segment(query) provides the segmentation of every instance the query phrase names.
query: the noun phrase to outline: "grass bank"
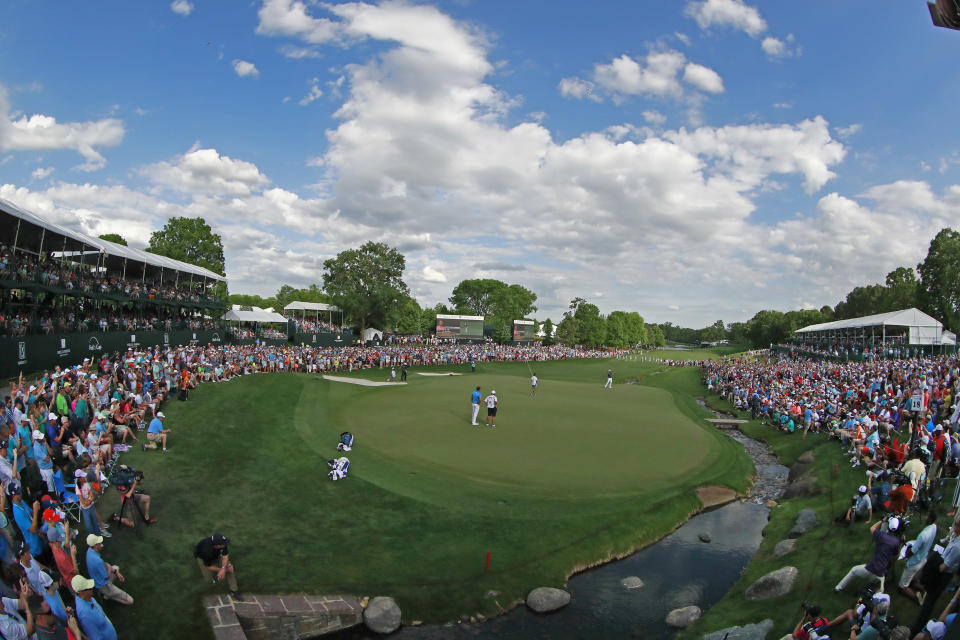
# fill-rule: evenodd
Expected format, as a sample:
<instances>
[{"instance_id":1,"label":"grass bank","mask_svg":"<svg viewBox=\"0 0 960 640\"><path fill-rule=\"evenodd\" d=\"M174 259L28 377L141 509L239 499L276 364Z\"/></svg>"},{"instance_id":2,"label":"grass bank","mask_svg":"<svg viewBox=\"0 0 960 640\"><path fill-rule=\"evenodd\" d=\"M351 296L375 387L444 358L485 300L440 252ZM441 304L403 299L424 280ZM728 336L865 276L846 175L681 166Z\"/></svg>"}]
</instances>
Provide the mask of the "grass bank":
<instances>
[{"instance_id":1,"label":"grass bank","mask_svg":"<svg viewBox=\"0 0 960 640\"><path fill-rule=\"evenodd\" d=\"M799 434L787 434L752 420L739 426L745 434L768 444L783 464L793 466L804 451L811 451L815 459L808 473L816 477L821 495L782 500L772 509L762 544L738 581L723 599L713 606L701 619L678 635L679 640L699 638L702 634L731 626L757 622L766 618L774 619L775 625L767 637L777 638L789 633L800 619L802 602L821 605L826 617L833 618L855 604L858 585L851 585L845 593L835 594L832 589L853 565L869 562L874 548L868 524L858 523L848 528L835 525L833 519L846 509L858 486L866 483L864 467L851 468L848 456L838 442L819 435L810 435L802 441ZM798 579L791 593L780 598L761 601L747 601L744 596L746 588L761 576L785 566L795 566L798 570ZM812 508L818 513L820 527L798 538L793 551L779 558L773 557L773 549L778 542L786 538L801 509ZM891 615L901 623L910 625L919 610L916 603L897 593L895 584L888 580L886 592L893 594ZM728 403L701 387L709 406L750 419L749 412L738 412ZM925 515L916 515L906 533L908 539L915 537L923 527ZM832 637L845 636L850 630L845 626L841 631L833 630ZM898 580L904 564L896 562L895 576ZM941 511L940 533L945 531L944 507Z\"/></svg>"},{"instance_id":2,"label":"grass bank","mask_svg":"<svg viewBox=\"0 0 960 640\"><path fill-rule=\"evenodd\" d=\"M407 388L374 388L323 381L314 375L280 374L253 376L198 388L187 403L172 402L165 410L172 433L169 453L130 451L123 461L143 470L159 524L144 531L141 539L123 530L107 541L103 557L121 566L137 604L129 609L108 603L107 612L124 637L177 638L210 636L199 601L218 587L202 584L191 555L194 542L216 530L229 534L241 588L251 593L305 592L395 596L407 620L445 621L465 614L498 614L538 585L562 586L571 572L629 552L657 540L699 508L695 487L715 483L743 491L753 467L739 446L706 425L690 391L698 376L692 368L663 372L657 363L600 360L536 363L541 386L536 398L529 398L529 368L523 363L483 365L471 376L467 366L442 369L468 375L438 378L411 375ZM496 433L468 425L469 393L475 385L496 389L504 401ZM337 484L327 481L325 459L333 456L337 435L346 428L358 434L350 478ZM613 392L601 389L609 366L618 380L640 380L640 384L617 384ZM117 495L108 493L100 507L105 514L116 508ZM674 460L697 459L694 467L675 467ZM380 370L354 374L383 380ZM489 575L483 571L487 551L493 555ZM674 452L677 441L697 444Z\"/></svg>"}]
</instances>

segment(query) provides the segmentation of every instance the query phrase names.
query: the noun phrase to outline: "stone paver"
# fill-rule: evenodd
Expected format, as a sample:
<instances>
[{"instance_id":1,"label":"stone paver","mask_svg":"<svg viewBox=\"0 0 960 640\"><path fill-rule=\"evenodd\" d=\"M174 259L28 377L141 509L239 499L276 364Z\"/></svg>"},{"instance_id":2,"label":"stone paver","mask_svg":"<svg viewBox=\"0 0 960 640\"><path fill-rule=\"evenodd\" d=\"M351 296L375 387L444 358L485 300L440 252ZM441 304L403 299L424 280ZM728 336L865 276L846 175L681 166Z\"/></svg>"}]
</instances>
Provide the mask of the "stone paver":
<instances>
[{"instance_id":1,"label":"stone paver","mask_svg":"<svg viewBox=\"0 0 960 640\"><path fill-rule=\"evenodd\" d=\"M228 595L209 595L202 600L216 640L289 640L297 638L310 638L361 624L363 608L356 597L345 595L318 596L314 595L292 594L288 595L248 595L243 602L236 602Z\"/></svg>"}]
</instances>

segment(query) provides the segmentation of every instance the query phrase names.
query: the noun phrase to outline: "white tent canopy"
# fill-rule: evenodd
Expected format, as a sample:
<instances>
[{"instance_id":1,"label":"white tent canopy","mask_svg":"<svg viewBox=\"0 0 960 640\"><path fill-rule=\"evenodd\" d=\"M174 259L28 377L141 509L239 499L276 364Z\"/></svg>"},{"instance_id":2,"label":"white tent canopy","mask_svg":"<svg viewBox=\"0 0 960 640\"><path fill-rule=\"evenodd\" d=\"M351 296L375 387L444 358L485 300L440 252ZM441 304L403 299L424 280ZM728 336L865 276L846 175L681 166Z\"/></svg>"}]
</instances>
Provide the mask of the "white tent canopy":
<instances>
[{"instance_id":1,"label":"white tent canopy","mask_svg":"<svg viewBox=\"0 0 960 640\"><path fill-rule=\"evenodd\" d=\"M310 302L294 301L284 307L284 311L300 310L311 311L332 311L339 312L340 309L332 305L324 303L316 303Z\"/></svg>"},{"instance_id":2,"label":"white tent canopy","mask_svg":"<svg viewBox=\"0 0 960 640\"><path fill-rule=\"evenodd\" d=\"M226 312L223 317L224 320L234 322L282 323L286 324L289 320L281 315L276 313L271 310L267 310L256 307L249 307L237 308L236 304L234 308Z\"/></svg>"},{"instance_id":3,"label":"white tent canopy","mask_svg":"<svg viewBox=\"0 0 960 640\"><path fill-rule=\"evenodd\" d=\"M219 281L226 281L225 277L219 275L205 268L108 241L66 228L46 220L32 213L26 211L6 200L0 198L0 211L22 221L70 239L85 246L90 247L101 253L174 271L192 274ZM55 250L57 245L51 242L49 247ZM66 255L72 252L65 252Z\"/></svg>"},{"instance_id":4,"label":"white tent canopy","mask_svg":"<svg viewBox=\"0 0 960 640\"><path fill-rule=\"evenodd\" d=\"M907 328L906 336L908 345L949 345L956 344L956 336L949 331L945 331L942 324L934 318L915 308L910 308L897 311L812 325L796 330L803 337L815 337L848 336L855 333L871 336L882 340L893 336L894 332L887 329Z\"/></svg>"}]
</instances>

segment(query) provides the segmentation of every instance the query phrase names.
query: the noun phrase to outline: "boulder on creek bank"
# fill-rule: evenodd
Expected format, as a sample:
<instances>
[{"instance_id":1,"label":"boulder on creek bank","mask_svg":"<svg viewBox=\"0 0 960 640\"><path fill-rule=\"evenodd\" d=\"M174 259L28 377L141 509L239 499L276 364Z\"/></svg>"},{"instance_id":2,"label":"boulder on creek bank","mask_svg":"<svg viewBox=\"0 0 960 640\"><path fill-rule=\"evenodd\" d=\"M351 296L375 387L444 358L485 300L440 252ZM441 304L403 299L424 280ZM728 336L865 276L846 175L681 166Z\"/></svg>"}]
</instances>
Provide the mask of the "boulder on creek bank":
<instances>
[{"instance_id":1,"label":"boulder on creek bank","mask_svg":"<svg viewBox=\"0 0 960 640\"><path fill-rule=\"evenodd\" d=\"M735 626L709 633L702 636L700 640L765 640L767 633L773 628L774 624L773 619L765 619L760 622L741 626Z\"/></svg>"},{"instance_id":2,"label":"boulder on creek bank","mask_svg":"<svg viewBox=\"0 0 960 640\"><path fill-rule=\"evenodd\" d=\"M795 524L788 534L788 538L795 538L816 528L819 524L817 513L812 509L803 509L798 514Z\"/></svg>"},{"instance_id":3,"label":"boulder on creek bank","mask_svg":"<svg viewBox=\"0 0 960 640\"><path fill-rule=\"evenodd\" d=\"M548 587L540 587L531 591L528 595L526 601L527 606L532 610L538 613L545 613L559 609L569 604L571 597L570 593L564 590Z\"/></svg>"},{"instance_id":4,"label":"boulder on creek bank","mask_svg":"<svg viewBox=\"0 0 960 640\"><path fill-rule=\"evenodd\" d=\"M796 542L796 538L788 538L777 543L773 551L773 557L780 557L792 551Z\"/></svg>"},{"instance_id":5,"label":"boulder on creek bank","mask_svg":"<svg viewBox=\"0 0 960 640\"><path fill-rule=\"evenodd\" d=\"M365 625L372 631L379 634L387 634L391 633L399 628L401 624L401 610L392 597L374 597L368 604L363 613L363 620Z\"/></svg>"},{"instance_id":6,"label":"boulder on creek bank","mask_svg":"<svg viewBox=\"0 0 960 640\"><path fill-rule=\"evenodd\" d=\"M748 587L745 592L745 598L748 600L763 600L782 596L787 594L791 591L799 571L794 567L788 566L777 570L767 573Z\"/></svg>"}]
</instances>

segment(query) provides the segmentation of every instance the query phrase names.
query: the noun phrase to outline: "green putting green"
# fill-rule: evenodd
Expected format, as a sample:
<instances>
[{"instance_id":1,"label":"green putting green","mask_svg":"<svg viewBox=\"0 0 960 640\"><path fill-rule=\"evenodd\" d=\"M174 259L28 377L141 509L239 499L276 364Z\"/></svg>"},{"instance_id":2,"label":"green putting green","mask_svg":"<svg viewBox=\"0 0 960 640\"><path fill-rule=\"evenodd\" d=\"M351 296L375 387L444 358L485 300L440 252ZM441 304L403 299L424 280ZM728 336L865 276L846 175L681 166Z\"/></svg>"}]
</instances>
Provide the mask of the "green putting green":
<instances>
[{"instance_id":1,"label":"green putting green","mask_svg":"<svg viewBox=\"0 0 960 640\"><path fill-rule=\"evenodd\" d=\"M228 535L242 591L254 593L346 593L395 596L408 619L442 622L469 613L497 614L538 585L562 585L571 571L623 554L658 539L699 507L695 487L716 483L744 490L753 467L739 445L709 427L693 397L700 387L697 369L668 370L654 362L600 360L536 363L541 383L536 398L529 397L529 368L521 363L484 365L471 375L468 366L413 369L405 387L367 387L328 381L310 373L257 375L199 387L185 404L173 401L164 408L171 433L168 453L130 451L121 460L146 472L145 488L153 497L151 512L161 523L144 531L142 540L123 530L107 541L104 558L123 567L127 589L138 601L131 609L108 603L105 609L124 637L179 638L207 634L201 598L225 588L202 583L190 553L196 541L217 530ZM502 397L497 429L469 426L470 392L477 385ZM356 433L349 478L335 484L326 478L326 460L333 456L340 431ZM602 389L608 365L614 367L617 383L612 391ZM117 495L101 497L101 514L117 509ZM461 371L461 376L426 377L415 374L422 371ZM369 370L351 376L384 381L385 371ZM484 573L487 551L492 555L490 573ZM491 589L501 593L495 600L485 597Z\"/></svg>"},{"instance_id":2,"label":"green putting green","mask_svg":"<svg viewBox=\"0 0 960 640\"><path fill-rule=\"evenodd\" d=\"M459 482L518 494L593 497L656 492L700 466L711 454L712 441L705 430L677 410L668 391L635 385L622 385L611 391L596 383L541 381L536 397L531 396L528 380L517 376L484 375L481 392L498 391L499 407L496 429L485 426L486 408L482 405L478 419L483 427L470 426L470 395L474 376L428 378L408 387L366 388L338 416L339 424L358 438L357 451L352 461L355 474L389 489L396 486L395 477L415 469L424 487L410 487L419 495L430 494L432 482Z\"/></svg>"}]
</instances>

